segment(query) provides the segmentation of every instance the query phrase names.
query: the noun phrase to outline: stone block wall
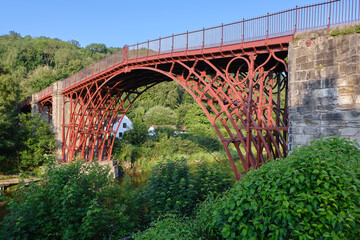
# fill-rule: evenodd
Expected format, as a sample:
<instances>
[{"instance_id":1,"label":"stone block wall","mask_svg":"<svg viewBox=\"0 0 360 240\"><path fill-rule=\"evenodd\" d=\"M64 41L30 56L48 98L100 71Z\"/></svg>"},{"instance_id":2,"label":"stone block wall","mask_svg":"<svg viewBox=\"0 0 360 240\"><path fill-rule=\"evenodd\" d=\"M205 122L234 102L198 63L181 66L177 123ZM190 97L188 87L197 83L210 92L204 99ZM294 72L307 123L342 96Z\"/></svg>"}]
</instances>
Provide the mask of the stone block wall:
<instances>
[{"instance_id":1,"label":"stone block wall","mask_svg":"<svg viewBox=\"0 0 360 240\"><path fill-rule=\"evenodd\" d=\"M53 84L53 92L52 96L53 100L52 118L53 133L54 131L56 141L58 146L56 154L56 160L59 162L63 161L62 160L62 140L63 132L62 134L63 112L63 97L64 99L62 92L62 83L63 82L59 81Z\"/></svg>"},{"instance_id":2,"label":"stone block wall","mask_svg":"<svg viewBox=\"0 0 360 240\"><path fill-rule=\"evenodd\" d=\"M325 136L332 136L337 135L351 139L360 143L360 33L345 34L334 36L329 35L336 29L343 30L349 28L355 28L354 24L331 28L305 32L297 33L289 46L289 52L288 56L289 66L289 116L290 120L289 137L289 148L292 149L297 145L303 145L314 139Z\"/></svg>"}]
</instances>

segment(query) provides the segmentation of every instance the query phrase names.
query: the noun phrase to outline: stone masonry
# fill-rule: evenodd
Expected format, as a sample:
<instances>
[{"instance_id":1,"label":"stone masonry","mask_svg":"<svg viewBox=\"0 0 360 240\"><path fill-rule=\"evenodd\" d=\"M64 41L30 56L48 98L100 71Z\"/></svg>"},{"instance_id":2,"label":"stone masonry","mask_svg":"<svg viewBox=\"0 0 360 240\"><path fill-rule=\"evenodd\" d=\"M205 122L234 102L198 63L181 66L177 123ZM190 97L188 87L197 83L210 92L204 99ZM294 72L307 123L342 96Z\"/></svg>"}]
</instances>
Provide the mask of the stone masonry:
<instances>
[{"instance_id":1,"label":"stone masonry","mask_svg":"<svg viewBox=\"0 0 360 240\"><path fill-rule=\"evenodd\" d=\"M319 30L297 33L289 46L288 61L289 59L289 115L290 119L289 138L289 148L292 149L297 145L304 145L312 140L320 137L336 135L354 140L360 143L360 33L344 34L336 36L331 36L330 33L337 29L342 30L355 27L354 24Z\"/></svg>"},{"instance_id":2,"label":"stone masonry","mask_svg":"<svg viewBox=\"0 0 360 240\"><path fill-rule=\"evenodd\" d=\"M53 131L55 135L55 139L57 143L58 147L56 155L56 160L61 163L62 157L62 137L63 133L62 130L63 118L64 98L62 92L62 83L63 82L59 81L53 84L53 94L52 96L53 100L52 121Z\"/></svg>"}]
</instances>

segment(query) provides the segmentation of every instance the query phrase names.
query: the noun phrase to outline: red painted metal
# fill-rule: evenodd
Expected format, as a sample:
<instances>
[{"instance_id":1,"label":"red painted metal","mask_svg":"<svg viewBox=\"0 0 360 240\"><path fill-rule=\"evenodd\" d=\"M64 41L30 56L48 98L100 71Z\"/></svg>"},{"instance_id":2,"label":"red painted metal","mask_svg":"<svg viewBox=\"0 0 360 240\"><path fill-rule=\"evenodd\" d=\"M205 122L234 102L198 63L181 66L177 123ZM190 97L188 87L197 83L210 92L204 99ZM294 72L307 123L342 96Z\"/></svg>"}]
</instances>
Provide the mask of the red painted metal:
<instances>
[{"instance_id":1,"label":"red painted metal","mask_svg":"<svg viewBox=\"0 0 360 240\"><path fill-rule=\"evenodd\" d=\"M178 34L125 47L114 54L110 55L85 69L62 81L65 98L63 133L63 150L64 162L70 162L77 154L88 161L110 159L113 143L113 126L119 115L123 116L136 98L148 88L162 81L174 80L184 87L200 105L212 123L228 155L236 177L240 177L234 159L238 158L242 161L245 171L265 163L268 158L281 157L287 154L287 136L288 122L287 101L281 102L283 97L287 98L287 67L284 59L287 53L287 47L295 32L322 28L360 21L360 0L334 0L323 3L296 8L276 13L210 28ZM53 93L50 87L39 93L40 100L48 98ZM232 156L233 150L237 152L237 156Z\"/></svg>"},{"instance_id":2,"label":"red painted metal","mask_svg":"<svg viewBox=\"0 0 360 240\"><path fill-rule=\"evenodd\" d=\"M46 97L41 99L38 103L39 107L39 113L40 113L42 117L47 117L47 121L50 122L51 122L52 118L52 99L51 95L46 94Z\"/></svg>"}]
</instances>

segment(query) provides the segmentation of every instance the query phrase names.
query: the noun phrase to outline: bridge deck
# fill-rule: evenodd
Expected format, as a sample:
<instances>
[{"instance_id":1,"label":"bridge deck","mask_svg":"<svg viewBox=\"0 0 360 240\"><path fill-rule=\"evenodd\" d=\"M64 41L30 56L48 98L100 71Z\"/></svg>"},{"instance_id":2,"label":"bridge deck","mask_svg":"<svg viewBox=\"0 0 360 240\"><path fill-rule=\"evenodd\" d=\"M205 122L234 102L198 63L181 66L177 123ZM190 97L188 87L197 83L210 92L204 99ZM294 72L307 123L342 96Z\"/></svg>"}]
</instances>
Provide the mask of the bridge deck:
<instances>
[{"instance_id":1,"label":"bridge deck","mask_svg":"<svg viewBox=\"0 0 360 240\"><path fill-rule=\"evenodd\" d=\"M124 47L124 48L71 76L63 81L63 91L65 92L75 88L85 83L106 75L116 69L120 68L133 64L141 64L145 65L153 63L161 63L169 61L176 58L180 59L195 58L199 57L206 58L219 58L249 49L256 51L260 51L270 46L284 47L291 39L295 32L311 30L350 23L359 22L360 18L360 0L332 0L323 3L294 8L292 9L250 19L244 19L238 22L227 24L223 24L219 26L180 34L173 35ZM53 91L53 86L50 86L38 93L38 100L42 101L47 98L51 98Z\"/></svg>"}]
</instances>

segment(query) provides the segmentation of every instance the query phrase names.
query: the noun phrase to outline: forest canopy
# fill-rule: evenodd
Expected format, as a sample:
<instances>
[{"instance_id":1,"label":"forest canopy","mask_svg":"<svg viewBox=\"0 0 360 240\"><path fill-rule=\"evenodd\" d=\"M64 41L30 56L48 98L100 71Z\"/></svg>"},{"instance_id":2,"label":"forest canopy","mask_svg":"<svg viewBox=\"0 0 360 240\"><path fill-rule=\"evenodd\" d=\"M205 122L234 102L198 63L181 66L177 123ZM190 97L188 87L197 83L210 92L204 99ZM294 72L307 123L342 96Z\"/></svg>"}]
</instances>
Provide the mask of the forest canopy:
<instances>
[{"instance_id":1,"label":"forest canopy","mask_svg":"<svg viewBox=\"0 0 360 240\"><path fill-rule=\"evenodd\" d=\"M94 62L119 49L120 48L108 48L103 44L94 43L82 48L77 40L72 40L67 42L57 39L53 39L45 37L41 37L33 38L29 36L22 37L19 33L11 32L9 34L0 36L0 58L1 78L10 75L18 83L21 90L20 101L34 93L40 91L55 82L66 78L79 71Z\"/></svg>"}]
</instances>

